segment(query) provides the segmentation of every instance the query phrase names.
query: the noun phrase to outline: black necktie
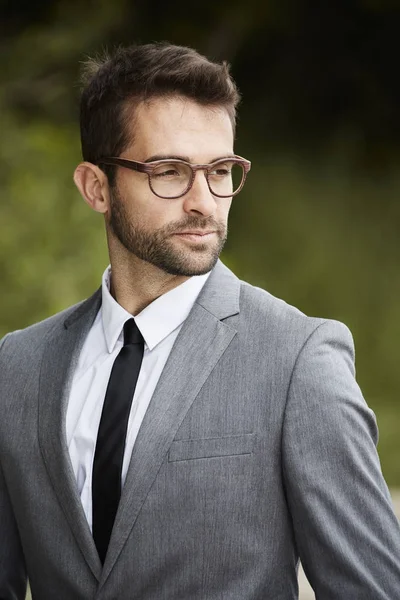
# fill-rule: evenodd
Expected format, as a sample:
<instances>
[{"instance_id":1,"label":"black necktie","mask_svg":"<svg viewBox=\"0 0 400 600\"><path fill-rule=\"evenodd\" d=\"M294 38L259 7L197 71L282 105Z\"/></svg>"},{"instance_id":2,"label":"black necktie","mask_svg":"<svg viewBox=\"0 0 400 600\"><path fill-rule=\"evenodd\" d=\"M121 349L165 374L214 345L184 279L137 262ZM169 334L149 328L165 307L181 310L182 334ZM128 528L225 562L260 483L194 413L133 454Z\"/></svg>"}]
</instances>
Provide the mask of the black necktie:
<instances>
[{"instance_id":1,"label":"black necktie","mask_svg":"<svg viewBox=\"0 0 400 600\"><path fill-rule=\"evenodd\" d=\"M98 432L94 458L92 482L92 496L93 536L102 564L104 562L121 494L121 476L129 414L134 393L142 361L144 349L144 340L134 320L130 319L124 324L124 346L120 351L113 365L107 389Z\"/></svg>"}]
</instances>

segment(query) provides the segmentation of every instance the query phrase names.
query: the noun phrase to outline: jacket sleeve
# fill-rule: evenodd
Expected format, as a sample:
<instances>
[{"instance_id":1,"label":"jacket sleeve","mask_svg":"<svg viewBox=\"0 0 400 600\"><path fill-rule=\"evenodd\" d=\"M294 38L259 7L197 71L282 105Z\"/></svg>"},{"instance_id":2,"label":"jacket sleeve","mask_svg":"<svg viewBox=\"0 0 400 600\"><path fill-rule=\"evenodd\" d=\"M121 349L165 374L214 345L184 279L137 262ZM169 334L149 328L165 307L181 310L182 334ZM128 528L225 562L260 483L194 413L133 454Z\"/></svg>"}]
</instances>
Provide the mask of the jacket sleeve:
<instances>
[{"instance_id":1,"label":"jacket sleeve","mask_svg":"<svg viewBox=\"0 0 400 600\"><path fill-rule=\"evenodd\" d=\"M0 600L24 600L26 595L27 577L25 563L18 530L6 484L1 466L1 449L2 445L0 439ZM6 338L0 341L0 380L1 378L1 361L2 349Z\"/></svg>"},{"instance_id":2,"label":"jacket sleeve","mask_svg":"<svg viewBox=\"0 0 400 600\"><path fill-rule=\"evenodd\" d=\"M378 435L374 413L366 405L354 376L354 353L352 336L346 326L334 321L326 321L319 326L306 341L296 361L288 391L282 442L284 483L293 523L296 543L305 572L318 600L400 600L400 529L382 473L376 447Z\"/></svg>"}]
</instances>

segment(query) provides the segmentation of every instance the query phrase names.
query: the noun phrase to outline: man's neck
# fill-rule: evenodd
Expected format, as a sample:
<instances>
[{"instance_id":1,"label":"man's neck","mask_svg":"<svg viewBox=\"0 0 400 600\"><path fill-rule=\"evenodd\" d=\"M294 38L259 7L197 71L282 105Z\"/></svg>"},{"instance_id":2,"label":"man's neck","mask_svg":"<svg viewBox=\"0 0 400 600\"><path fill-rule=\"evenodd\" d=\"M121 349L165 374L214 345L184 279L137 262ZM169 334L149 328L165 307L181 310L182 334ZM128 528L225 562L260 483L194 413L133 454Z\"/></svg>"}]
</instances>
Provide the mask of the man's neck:
<instances>
[{"instance_id":1,"label":"man's neck","mask_svg":"<svg viewBox=\"0 0 400 600\"><path fill-rule=\"evenodd\" d=\"M125 262L111 260L111 279L110 292L117 302L126 310L134 316L138 314L152 302L159 297L183 283L189 279L189 277L171 275L152 265L141 260Z\"/></svg>"}]
</instances>

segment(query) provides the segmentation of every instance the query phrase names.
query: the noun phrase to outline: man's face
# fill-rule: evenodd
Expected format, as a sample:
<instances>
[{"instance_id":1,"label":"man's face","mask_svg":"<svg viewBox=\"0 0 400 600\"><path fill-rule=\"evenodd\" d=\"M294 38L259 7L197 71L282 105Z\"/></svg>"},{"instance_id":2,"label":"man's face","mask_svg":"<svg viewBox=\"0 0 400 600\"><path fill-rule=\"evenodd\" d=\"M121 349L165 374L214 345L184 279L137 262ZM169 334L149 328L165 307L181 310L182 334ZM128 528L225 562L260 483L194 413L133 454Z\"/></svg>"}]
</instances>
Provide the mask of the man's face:
<instances>
[{"instance_id":1,"label":"man's face","mask_svg":"<svg viewBox=\"0 0 400 600\"><path fill-rule=\"evenodd\" d=\"M225 243L227 232L227 222L231 199L214 197L208 187L204 171L197 172L193 186L183 197L175 199L164 199L153 194L149 187L147 174L135 172L124 168L117 167L116 183L111 192L110 210L106 217L110 236L118 239L124 248L136 257L151 264L172 275L191 276L206 273L213 268ZM205 164L233 154L233 134L231 121L225 110L202 106L190 100L176 97L169 99L155 99L148 103L142 103L135 109L134 142L122 153L122 157L142 162L164 158L180 158L194 164Z\"/></svg>"}]
</instances>

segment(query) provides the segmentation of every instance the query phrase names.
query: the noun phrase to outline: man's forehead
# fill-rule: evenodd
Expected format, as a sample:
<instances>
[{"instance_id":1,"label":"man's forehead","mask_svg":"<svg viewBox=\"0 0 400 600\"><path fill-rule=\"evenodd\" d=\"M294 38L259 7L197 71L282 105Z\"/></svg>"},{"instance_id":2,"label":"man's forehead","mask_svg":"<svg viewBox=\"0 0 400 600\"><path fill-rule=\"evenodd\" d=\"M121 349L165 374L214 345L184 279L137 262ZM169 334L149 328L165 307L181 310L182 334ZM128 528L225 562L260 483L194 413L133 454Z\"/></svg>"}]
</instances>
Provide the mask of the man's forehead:
<instances>
[{"instance_id":1,"label":"man's forehead","mask_svg":"<svg viewBox=\"0 0 400 600\"><path fill-rule=\"evenodd\" d=\"M231 122L226 109L222 107L204 106L190 99L177 96L163 98L155 98L138 103L132 112L127 124L131 131L132 150L143 154L139 160L146 160L150 154L179 155L193 156L197 154L197 149L201 152L208 148L211 154L220 156L232 153L233 149L233 131Z\"/></svg>"}]
</instances>

